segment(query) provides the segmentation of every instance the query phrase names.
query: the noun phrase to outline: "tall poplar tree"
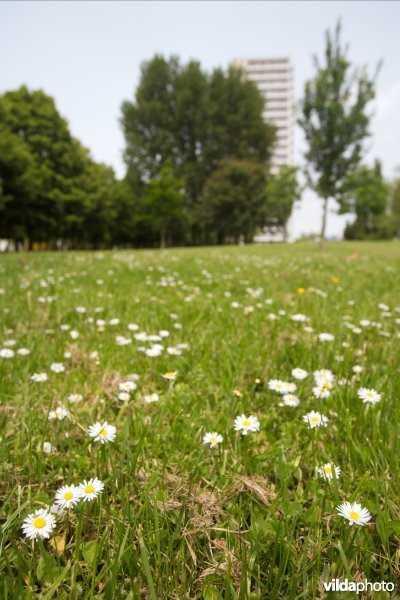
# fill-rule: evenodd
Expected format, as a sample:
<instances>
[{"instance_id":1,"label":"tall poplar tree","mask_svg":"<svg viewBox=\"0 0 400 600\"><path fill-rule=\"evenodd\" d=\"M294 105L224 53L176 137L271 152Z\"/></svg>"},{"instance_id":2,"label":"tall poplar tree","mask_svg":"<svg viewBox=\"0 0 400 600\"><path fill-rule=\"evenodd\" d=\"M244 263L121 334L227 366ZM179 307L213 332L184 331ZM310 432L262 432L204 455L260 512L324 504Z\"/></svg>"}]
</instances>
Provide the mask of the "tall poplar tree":
<instances>
[{"instance_id":1,"label":"tall poplar tree","mask_svg":"<svg viewBox=\"0 0 400 600\"><path fill-rule=\"evenodd\" d=\"M374 95L374 78L370 78L365 67L354 69L348 58L347 48L343 48L341 41L341 27L339 22L334 33L327 31L324 61L323 65L315 56L316 75L313 79L306 82L299 123L303 129L307 145L305 156L307 163L306 172L309 185L323 200L323 211L320 236L322 246L325 236L329 200L334 198L340 205L343 184L360 163L363 153L363 143L369 134L370 116L366 110Z\"/></svg>"}]
</instances>

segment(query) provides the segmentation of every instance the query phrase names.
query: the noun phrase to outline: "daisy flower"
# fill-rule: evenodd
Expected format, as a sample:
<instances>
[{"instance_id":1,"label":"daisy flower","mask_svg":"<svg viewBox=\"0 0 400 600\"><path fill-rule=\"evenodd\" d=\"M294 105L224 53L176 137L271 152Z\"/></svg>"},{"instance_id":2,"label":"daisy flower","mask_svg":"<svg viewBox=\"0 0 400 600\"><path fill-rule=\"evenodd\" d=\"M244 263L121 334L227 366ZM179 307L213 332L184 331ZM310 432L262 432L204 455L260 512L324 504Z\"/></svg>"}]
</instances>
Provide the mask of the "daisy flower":
<instances>
[{"instance_id":1,"label":"daisy flower","mask_svg":"<svg viewBox=\"0 0 400 600\"><path fill-rule=\"evenodd\" d=\"M285 393L284 387L284 383L286 383L281 380L277 379L272 379L268 381L268 386L270 390L275 391L279 393Z\"/></svg>"},{"instance_id":2,"label":"daisy flower","mask_svg":"<svg viewBox=\"0 0 400 600\"><path fill-rule=\"evenodd\" d=\"M153 345L151 348L147 349L145 349L145 352L146 356L151 357L157 357L161 355L163 350L162 347L160 349L159 345Z\"/></svg>"},{"instance_id":3,"label":"daisy flower","mask_svg":"<svg viewBox=\"0 0 400 600\"><path fill-rule=\"evenodd\" d=\"M151 393L153 394L148 394L144 396L144 402L147 403L151 403L159 401L159 395L156 393Z\"/></svg>"},{"instance_id":4,"label":"daisy flower","mask_svg":"<svg viewBox=\"0 0 400 600\"><path fill-rule=\"evenodd\" d=\"M333 372L327 369L322 369L314 372L314 379L317 386L320 386L326 382L333 383L335 378L334 377Z\"/></svg>"},{"instance_id":5,"label":"daisy flower","mask_svg":"<svg viewBox=\"0 0 400 600\"><path fill-rule=\"evenodd\" d=\"M50 411L48 415L48 419L51 420L57 419L59 420L63 420L64 418L68 417L68 411L63 407L57 407L54 411Z\"/></svg>"},{"instance_id":6,"label":"daisy flower","mask_svg":"<svg viewBox=\"0 0 400 600\"><path fill-rule=\"evenodd\" d=\"M45 441L43 444L40 444L40 442L37 446L37 450L40 451L41 451L48 455L51 454L52 450L52 447L50 442Z\"/></svg>"},{"instance_id":7,"label":"daisy flower","mask_svg":"<svg viewBox=\"0 0 400 600\"><path fill-rule=\"evenodd\" d=\"M127 338L123 336L116 336L116 344L120 346L123 346L131 344L132 342L131 338Z\"/></svg>"},{"instance_id":8,"label":"daisy flower","mask_svg":"<svg viewBox=\"0 0 400 600\"><path fill-rule=\"evenodd\" d=\"M378 304L378 307L382 310L386 311L390 310L390 307L387 305L383 303L379 303L381 304Z\"/></svg>"},{"instance_id":9,"label":"daisy flower","mask_svg":"<svg viewBox=\"0 0 400 600\"><path fill-rule=\"evenodd\" d=\"M358 397L363 400L363 403L374 403L372 404L379 402L381 399L381 394L380 394L373 389L364 388L360 388L358 391Z\"/></svg>"},{"instance_id":10,"label":"daisy flower","mask_svg":"<svg viewBox=\"0 0 400 600\"><path fill-rule=\"evenodd\" d=\"M260 423L257 417L251 415L248 418L245 414L241 414L243 415L235 417L234 428L235 431L242 431L242 435L247 435L249 431L254 432L259 431L260 427Z\"/></svg>"},{"instance_id":11,"label":"daisy flower","mask_svg":"<svg viewBox=\"0 0 400 600\"><path fill-rule=\"evenodd\" d=\"M118 393L118 399L125 402L129 401L131 396L130 395L128 392L125 392L123 391Z\"/></svg>"},{"instance_id":12,"label":"daisy flower","mask_svg":"<svg viewBox=\"0 0 400 600\"><path fill-rule=\"evenodd\" d=\"M102 493L104 489L104 485L102 481L101 481L96 477L89 480L83 480L85 481L78 486L80 497L84 502L91 501L95 499Z\"/></svg>"},{"instance_id":13,"label":"daisy flower","mask_svg":"<svg viewBox=\"0 0 400 600\"><path fill-rule=\"evenodd\" d=\"M234 389L236 390L232 390L234 391L232 392L235 397L242 397L243 394L242 393L239 389Z\"/></svg>"},{"instance_id":14,"label":"daisy flower","mask_svg":"<svg viewBox=\"0 0 400 600\"><path fill-rule=\"evenodd\" d=\"M129 381L137 382L140 378L140 376L138 374L134 373L127 375L128 382Z\"/></svg>"},{"instance_id":15,"label":"daisy flower","mask_svg":"<svg viewBox=\"0 0 400 600\"><path fill-rule=\"evenodd\" d=\"M355 502L354 503L344 502L336 508L340 516L342 516L349 521L350 527L354 524L364 526L371 520L371 516L369 512L366 508L362 508L360 504Z\"/></svg>"},{"instance_id":16,"label":"daisy flower","mask_svg":"<svg viewBox=\"0 0 400 600\"><path fill-rule=\"evenodd\" d=\"M8 348L4 348L0 350L0 358L13 358L14 356L14 351Z\"/></svg>"},{"instance_id":17,"label":"daisy flower","mask_svg":"<svg viewBox=\"0 0 400 600\"><path fill-rule=\"evenodd\" d=\"M30 350L27 348L22 347L17 350L17 353L20 355L25 356L30 354Z\"/></svg>"},{"instance_id":18,"label":"daisy flower","mask_svg":"<svg viewBox=\"0 0 400 600\"><path fill-rule=\"evenodd\" d=\"M48 539L56 524L56 518L45 509L38 509L24 520L22 527L23 534L29 539L43 538Z\"/></svg>"},{"instance_id":19,"label":"daisy flower","mask_svg":"<svg viewBox=\"0 0 400 600\"><path fill-rule=\"evenodd\" d=\"M335 336L329 333L320 333L318 336L319 341L324 342L329 342L334 340L335 338Z\"/></svg>"},{"instance_id":20,"label":"daisy flower","mask_svg":"<svg viewBox=\"0 0 400 600\"><path fill-rule=\"evenodd\" d=\"M90 426L88 431L90 436L96 441L102 443L110 442L114 441L116 434L116 427L105 422L101 423L97 422Z\"/></svg>"},{"instance_id":21,"label":"daisy flower","mask_svg":"<svg viewBox=\"0 0 400 600\"><path fill-rule=\"evenodd\" d=\"M299 405L300 401L298 397L292 394L285 394L283 397L283 401L284 405L292 407L295 407Z\"/></svg>"},{"instance_id":22,"label":"daisy flower","mask_svg":"<svg viewBox=\"0 0 400 600\"><path fill-rule=\"evenodd\" d=\"M35 373L31 376L31 380L35 382L43 382L47 381L48 377L46 373Z\"/></svg>"},{"instance_id":23,"label":"daisy flower","mask_svg":"<svg viewBox=\"0 0 400 600\"><path fill-rule=\"evenodd\" d=\"M302 417L304 422L308 423L311 429L315 428L319 428L321 426L327 426L328 418L320 413L315 411L311 411Z\"/></svg>"},{"instance_id":24,"label":"daisy flower","mask_svg":"<svg viewBox=\"0 0 400 600\"><path fill-rule=\"evenodd\" d=\"M300 368L294 368L291 372L291 373L294 378L298 380L302 380L306 378L308 374L307 371L304 370Z\"/></svg>"},{"instance_id":25,"label":"daisy flower","mask_svg":"<svg viewBox=\"0 0 400 600\"><path fill-rule=\"evenodd\" d=\"M55 499L55 503L63 508L69 508L74 507L74 505L78 503L80 499L80 491L78 487L72 484L73 485L66 485L60 488L56 493Z\"/></svg>"},{"instance_id":26,"label":"daisy flower","mask_svg":"<svg viewBox=\"0 0 400 600\"><path fill-rule=\"evenodd\" d=\"M71 403L78 403L82 401L83 400L83 396L81 394L75 393L73 393L68 395L68 401Z\"/></svg>"},{"instance_id":27,"label":"daisy flower","mask_svg":"<svg viewBox=\"0 0 400 600\"><path fill-rule=\"evenodd\" d=\"M292 321L297 322L304 322L308 321L308 317L306 315L299 313L297 314L295 314L290 317Z\"/></svg>"},{"instance_id":28,"label":"daisy flower","mask_svg":"<svg viewBox=\"0 0 400 600\"><path fill-rule=\"evenodd\" d=\"M167 349L167 353L170 355L174 355L178 356L182 354L182 350L180 348L176 347L168 347Z\"/></svg>"},{"instance_id":29,"label":"daisy flower","mask_svg":"<svg viewBox=\"0 0 400 600\"><path fill-rule=\"evenodd\" d=\"M79 336L79 332L75 330L71 330L73 331L70 331L70 337L73 339L77 339Z\"/></svg>"},{"instance_id":30,"label":"daisy flower","mask_svg":"<svg viewBox=\"0 0 400 600\"><path fill-rule=\"evenodd\" d=\"M130 392L136 390L137 386L134 382L129 380L130 381L126 381L119 384L119 390L123 392Z\"/></svg>"},{"instance_id":31,"label":"daisy flower","mask_svg":"<svg viewBox=\"0 0 400 600\"><path fill-rule=\"evenodd\" d=\"M313 388L313 393L316 398L321 398L325 399L330 397L330 390L328 386L324 385L321 386Z\"/></svg>"},{"instance_id":32,"label":"daisy flower","mask_svg":"<svg viewBox=\"0 0 400 600\"><path fill-rule=\"evenodd\" d=\"M209 444L211 449L215 447L219 444L223 442L223 438L221 434L219 434L216 432L212 432L210 433L206 433L203 438L203 443L205 444Z\"/></svg>"},{"instance_id":33,"label":"daisy flower","mask_svg":"<svg viewBox=\"0 0 400 600\"><path fill-rule=\"evenodd\" d=\"M332 480L334 476L337 480L339 478L341 471L340 467L332 465L331 463L328 463L324 465L316 468L317 473L320 477L328 480Z\"/></svg>"},{"instance_id":34,"label":"daisy flower","mask_svg":"<svg viewBox=\"0 0 400 600\"><path fill-rule=\"evenodd\" d=\"M162 377L165 379L169 381L175 381L177 374L177 372L167 372L162 375Z\"/></svg>"},{"instance_id":35,"label":"daisy flower","mask_svg":"<svg viewBox=\"0 0 400 600\"><path fill-rule=\"evenodd\" d=\"M296 391L297 387L295 383L287 382L283 382L283 393L292 393Z\"/></svg>"}]
</instances>

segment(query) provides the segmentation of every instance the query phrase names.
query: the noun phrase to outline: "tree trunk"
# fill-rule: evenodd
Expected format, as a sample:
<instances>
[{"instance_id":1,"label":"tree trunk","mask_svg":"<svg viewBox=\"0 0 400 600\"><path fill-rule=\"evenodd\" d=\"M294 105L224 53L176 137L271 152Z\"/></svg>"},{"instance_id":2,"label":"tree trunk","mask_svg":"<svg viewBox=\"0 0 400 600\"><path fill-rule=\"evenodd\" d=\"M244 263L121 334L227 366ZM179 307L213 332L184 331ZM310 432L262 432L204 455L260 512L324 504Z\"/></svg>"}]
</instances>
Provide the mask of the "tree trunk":
<instances>
[{"instance_id":1,"label":"tree trunk","mask_svg":"<svg viewBox=\"0 0 400 600\"><path fill-rule=\"evenodd\" d=\"M323 209L322 222L320 236L320 249L323 249L325 240L326 225L327 221L328 198L324 198L323 203Z\"/></svg>"},{"instance_id":2,"label":"tree trunk","mask_svg":"<svg viewBox=\"0 0 400 600\"><path fill-rule=\"evenodd\" d=\"M166 232L164 228L161 230L160 237L160 248L165 248L166 246Z\"/></svg>"}]
</instances>

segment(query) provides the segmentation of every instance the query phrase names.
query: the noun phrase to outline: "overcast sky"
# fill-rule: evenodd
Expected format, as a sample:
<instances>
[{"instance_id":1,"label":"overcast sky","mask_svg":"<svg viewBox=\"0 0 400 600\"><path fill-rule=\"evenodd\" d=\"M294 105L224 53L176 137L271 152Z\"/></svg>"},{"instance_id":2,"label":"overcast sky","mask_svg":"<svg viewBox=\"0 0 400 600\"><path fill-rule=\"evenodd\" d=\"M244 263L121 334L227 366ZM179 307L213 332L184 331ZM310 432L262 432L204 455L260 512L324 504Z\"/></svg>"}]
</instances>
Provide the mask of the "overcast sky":
<instances>
[{"instance_id":1,"label":"overcast sky","mask_svg":"<svg viewBox=\"0 0 400 600\"><path fill-rule=\"evenodd\" d=\"M132 99L139 79L141 62L150 58L157 52L165 55L178 54L182 60L197 59L209 70L217 66L226 67L233 58L248 57L291 56L294 67L296 100L300 99L305 81L314 74L312 57L315 53L321 56L324 46L324 32L334 27L339 17L343 21L343 40L349 43L349 57L356 64L368 64L372 72L379 60L384 60L378 80L377 97L367 160L371 163L376 156L382 160L385 177L392 178L400 162L400 43L399 39L400 3L395 1L322 2L210 1L64 2L4 1L0 2L0 93L27 84L31 89L41 88L56 99L58 109L69 122L72 133L90 149L94 158L112 165L120 177L125 173L121 156L124 140L119 126L120 106L123 99ZM309 191L294 214L292 229L294 235L318 231L320 216L320 203ZM327 234L341 235L345 218L330 214ZM296 163L302 165L303 143L300 130L295 130Z\"/></svg>"}]
</instances>

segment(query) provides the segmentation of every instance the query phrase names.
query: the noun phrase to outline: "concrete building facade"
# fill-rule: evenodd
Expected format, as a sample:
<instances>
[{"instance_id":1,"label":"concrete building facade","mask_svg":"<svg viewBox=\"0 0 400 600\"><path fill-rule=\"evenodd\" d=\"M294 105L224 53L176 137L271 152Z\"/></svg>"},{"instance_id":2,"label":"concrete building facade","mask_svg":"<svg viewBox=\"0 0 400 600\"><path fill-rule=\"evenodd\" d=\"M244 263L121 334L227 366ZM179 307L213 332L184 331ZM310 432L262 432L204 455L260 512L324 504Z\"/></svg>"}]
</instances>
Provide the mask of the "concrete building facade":
<instances>
[{"instance_id":1,"label":"concrete building facade","mask_svg":"<svg viewBox=\"0 0 400 600\"><path fill-rule=\"evenodd\" d=\"M294 136L295 114L294 86L293 67L289 57L272 57L267 58L235 59L231 64L243 70L247 79L254 82L264 98L265 102L263 115L265 120L274 124L277 129L277 138L270 165L271 173L276 174L283 165L294 165ZM291 239L291 218L285 228L271 228L259 233L253 240L257 242L285 241Z\"/></svg>"},{"instance_id":2,"label":"concrete building facade","mask_svg":"<svg viewBox=\"0 0 400 600\"><path fill-rule=\"evenodd\" d=\"M293 68L289 57L235 59L232 64L245 72L247 79L254 82L265 99L265 106L263 114L265 120L274 124L277 128L277 139L271 162L271 172L276 173L282 165L292 165L294 160L294 93Z\"/></svg>"}]
</instances>

